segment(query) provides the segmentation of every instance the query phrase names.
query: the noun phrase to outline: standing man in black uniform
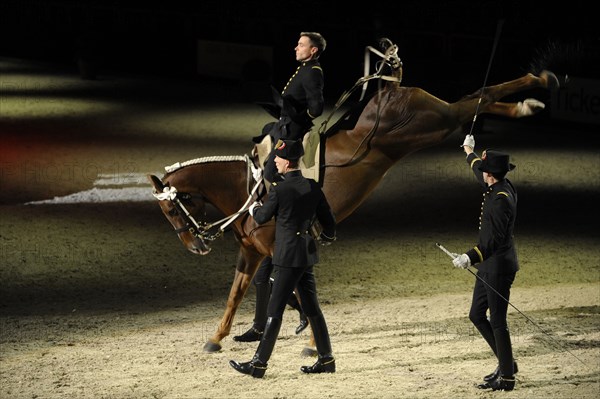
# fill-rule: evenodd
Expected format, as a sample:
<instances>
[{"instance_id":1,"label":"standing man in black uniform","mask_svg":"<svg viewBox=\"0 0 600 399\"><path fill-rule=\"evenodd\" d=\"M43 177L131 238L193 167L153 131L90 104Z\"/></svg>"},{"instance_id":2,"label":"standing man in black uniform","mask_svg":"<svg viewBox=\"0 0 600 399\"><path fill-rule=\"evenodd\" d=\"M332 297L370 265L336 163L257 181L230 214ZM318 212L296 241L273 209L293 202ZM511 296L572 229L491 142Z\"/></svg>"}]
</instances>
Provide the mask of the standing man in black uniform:
<instances>
[{"instance_id":1,"label":"standing man in black uniform","mask_svg":"<svg viewBox=\"0 0 600 399\"><path fill-rule=\"evenodd\" d=\"M310 225L315 216L322 225L321 242L330 243L334 241L336 224L335 217L317 181L303 177L297 163L304 152L300 141L284 140L276 150L275 162L278 172L284 175L284 180L273 184L265 203L255 202L250 208L250 213L258 224L263 224L275 217L276 227L273 263L277 271L267 312L268 316L264 333L254 356L250 361L241 363L231 360L230 365L239 372L258 378L263 377L280 329L283 315L289 295L296 288L301 299L303 309L312 327L318 354L318 361L312 366L304 366L300 369L305 373L335 372L335 360L333 356L327 325L318 301L313 267L319 260L316 242L309 232Z\"/></svg>"},{"instance_id":2,"label":"standing man in black uniform","mask_svg":"<svg viewBox=\"0 0 600 399\"><path fill-rule=\"evenodd\" d=\"M511 340L507 324L507 313L511 287L519 267L513 240L513 233L517 208L517 192L512 183L504 176L516 167L509 160L509 155L500 151L490 150L484 151L480 159L474 151L475 142L472 135L467 135L462 145L467 157L467 161L484 190L480 217L478 242L476 246L461 255L455 254L454 266L465 269L474 264L477 269L477 278L475 282L469 318L489 345L500 363L495 371L484 377L484 383L477 386L482 389L503 390L509 391L514 389L517 365L513 358ZM489 308L489 319L485 316Z\"/></svg>"},{"instance_id":3,"label":"standing man in black uniform","mask_svg":"<svg viewBox=\"0 0 600 399\"><path fill-rule=\"evenodd\" d=\"M275 91L274 95L276 104L270 108L279 119L265 126L262 133L270 135L273 143L277 143L279 139L288 140L302 140L304 136L313 126L313 120L322 114L324 107L324 75L318 59L326 47L326 41L320 33L314 32L301 32L295 51L296 59L300 64L285 86L280 94ZM233 337L234 341L243 342L260 341L266 321L266 309L270 294L270 287L269 280L273 270L272 259L268 257L263 260L253 280L256 290L256 296L255 315L253 325L245 333ZM280 180L274 163L275 155L275 149L268 156L264 170L264 178L269 182ZM306 326L301 306L291 297L290 304L300 312L300 324L297 329L297 333L301 332ZM260 135L252 139L257 143L261 142L264 136Z\"/></svg>"}]
</instances>

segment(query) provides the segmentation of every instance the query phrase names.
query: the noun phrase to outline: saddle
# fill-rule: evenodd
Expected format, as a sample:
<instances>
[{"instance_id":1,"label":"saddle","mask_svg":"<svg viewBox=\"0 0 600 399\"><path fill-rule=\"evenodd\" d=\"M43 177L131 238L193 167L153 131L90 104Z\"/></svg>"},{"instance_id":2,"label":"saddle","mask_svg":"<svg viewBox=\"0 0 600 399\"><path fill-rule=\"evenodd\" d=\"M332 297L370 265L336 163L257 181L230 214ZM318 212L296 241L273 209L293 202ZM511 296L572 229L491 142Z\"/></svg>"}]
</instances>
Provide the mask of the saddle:
<instances>
[{"instance_id":1,"label":"saddle","mask_svg":"<svg viewBox=\"0 0 600 399\"><path fill-rule=\"evenodd\" d=\"M300 169L304 177L313 179L319 183L320 177L320 172L321 136L317 131L313 131L311 130L304 135L302 142L304 149L304 154L299 163ZM252 158L256 166L264 170L264 164L266 161L273 148L273 141L270 135L265 135L260 143L255 144L252 151Z\"/></svg>"}]
</instances>

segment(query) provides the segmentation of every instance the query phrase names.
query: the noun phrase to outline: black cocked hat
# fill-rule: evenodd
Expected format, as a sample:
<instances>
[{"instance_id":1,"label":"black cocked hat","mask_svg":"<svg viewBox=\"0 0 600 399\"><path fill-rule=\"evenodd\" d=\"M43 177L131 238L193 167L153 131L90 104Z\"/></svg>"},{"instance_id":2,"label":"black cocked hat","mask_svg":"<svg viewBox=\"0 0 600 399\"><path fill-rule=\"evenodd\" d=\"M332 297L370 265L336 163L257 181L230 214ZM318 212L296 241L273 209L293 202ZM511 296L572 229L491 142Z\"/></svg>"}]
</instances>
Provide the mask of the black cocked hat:
<instances>
[{"instance_id":1,"label":"black cocked hat","mask_svg":"<svg viewBox=\"0 0 600 399\"><path fill-rule=\"evenodd\" d=\"M509 162L509 155L505 153L499 151L493 150L485 150L482 155L482 161L478 168L481 171L489 173L496 173L500 174L502 173L506 173L513 170L516 166Z\"/></svg>"},{"instance_id":2,"label":"black cocked hat","mask_svg":"<svg viewBox=\"0 0 600 399\"><path fill-rule=\"evenodd\" d=\"M297 160L301 158L304 154L304 150L301 142L294 140L280 140L276 148L276 155L281 158L288 160Z\"/></svg>"}]
</instances>

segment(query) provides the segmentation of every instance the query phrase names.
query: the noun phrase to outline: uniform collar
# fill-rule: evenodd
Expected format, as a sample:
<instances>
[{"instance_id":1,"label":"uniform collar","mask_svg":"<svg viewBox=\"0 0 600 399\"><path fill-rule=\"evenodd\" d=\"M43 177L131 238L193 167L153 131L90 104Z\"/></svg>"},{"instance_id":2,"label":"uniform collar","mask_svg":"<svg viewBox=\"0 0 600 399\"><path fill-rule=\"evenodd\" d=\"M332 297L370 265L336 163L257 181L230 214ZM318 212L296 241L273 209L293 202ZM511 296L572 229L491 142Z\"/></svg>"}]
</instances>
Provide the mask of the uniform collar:
<instances>
[{"instance_id":1,"label":"uniform collar","mask_svg":"<svg viewBox=\"0 0 600 399\"><path fill-rule=\"evenodd\" d=\"M302 175L301 170L297 169L295 170L289 171L283 175L285 177L283 178L294 177Z\"/></svg>"},{"instance_id":2,"label":"uniform collar","mask_svg":"<svg viewBox=\"0 0 600 399\"><path fill-rule=\"evenodd\" d=\"M301 62L301 66L311 66L319 63L317 59L312 59L310 60Z\"/></svg>"}]
</instances>

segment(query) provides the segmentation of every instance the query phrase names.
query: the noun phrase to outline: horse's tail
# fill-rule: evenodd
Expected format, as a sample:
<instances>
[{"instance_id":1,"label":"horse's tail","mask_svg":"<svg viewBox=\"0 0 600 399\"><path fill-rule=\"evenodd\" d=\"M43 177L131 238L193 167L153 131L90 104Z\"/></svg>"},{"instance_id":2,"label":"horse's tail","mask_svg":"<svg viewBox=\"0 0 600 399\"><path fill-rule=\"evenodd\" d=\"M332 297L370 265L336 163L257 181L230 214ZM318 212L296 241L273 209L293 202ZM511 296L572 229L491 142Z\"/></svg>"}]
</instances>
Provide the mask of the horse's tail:
<instances>
[{"instance_id":1,"label":"horse's tail","mask_svg":"<svg viewBox=\"0 0 600 399\"><path fill-rule=\"evenodd\" d=\"M558 75L569 76L576 76L586 78L600 78L600 70L597 65L600 65L600 47L596 44L585 39L578 38L576 39L549 39L534 51L535 52L527 70L537 76L544 70L549 70Z\"/></svg>"}]
</instances>

